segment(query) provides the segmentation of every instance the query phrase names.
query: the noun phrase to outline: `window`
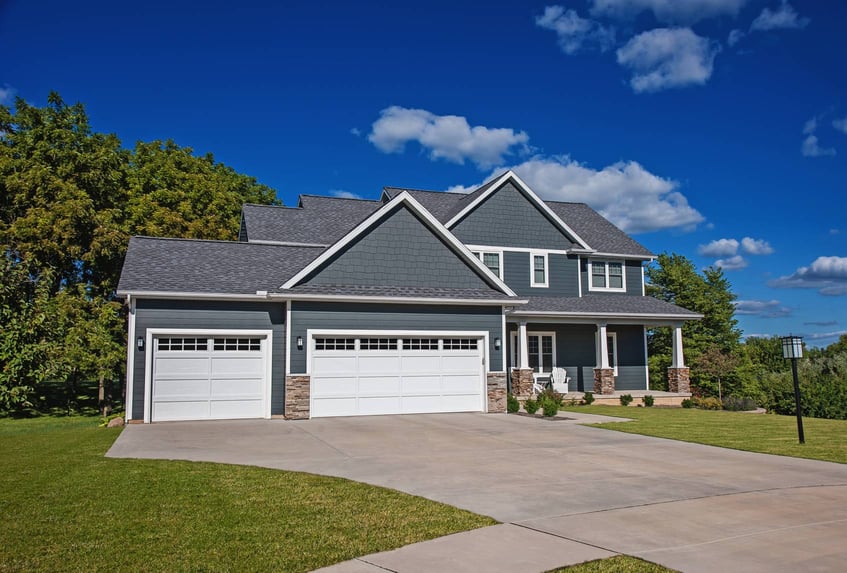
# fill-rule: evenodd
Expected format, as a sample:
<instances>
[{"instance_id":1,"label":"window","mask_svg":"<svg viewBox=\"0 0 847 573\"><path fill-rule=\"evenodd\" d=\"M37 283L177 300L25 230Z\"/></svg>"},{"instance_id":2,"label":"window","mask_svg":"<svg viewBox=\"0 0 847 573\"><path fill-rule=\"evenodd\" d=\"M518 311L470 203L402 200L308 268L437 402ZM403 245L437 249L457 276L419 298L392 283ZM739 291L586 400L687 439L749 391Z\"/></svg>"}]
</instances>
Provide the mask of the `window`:
<instances>
[{"instance_id":1,"label":"window","mask_svg":"<svg viewBox=\"0 0 847 573\"><path fill-rule=\"evenodd\" d=\"M531 287L548 287L548 262L546 253L530 253L531 263Z\"/></svg>"},{"instance_id":2,"label":"window","mask_svg":"<svg viewBox=\"0 0 847 573\"><path fill-rule=\"evenodd\" d=\"M206 351L208 347L208 339L204 338L157 338L157 350L162 351Z\"/></svg>"},{"instance_id":3,"label":"window","mask_svg":"<svg viewBox=\"0 0 847 573\"><path fill-rule=\"evenodd\" d=\"M319 338L315 338L315 350L355 350L355 338L326 338L323 337Z\"/></svg>"},{"instance_id":4,"label":"window","mask_svg":"<svg viewBox=\"0 0 847 573\"><path fill-rule=\"evenodd\" d=\"M360 350L397 350L397 340L392 338L364 338L360 340Z\"/></svg>"},{"instance_id":5,"label":"window","mask_svg":"<svg viewBox=\"0 0 847 573\"><path fill-rule=\"evenodd\" d=\"M403 340L403 350L438 350L438 339L428 338L408 338Z\"/></svg>"},{"instance_id":6,"label":"window","mask_svg":"<svg viewBox=\"0 0 847 573\"><path fill-rule=\"evenodd\" d=\"M462 339L443 339L443 350L474 350L478 348L478 339L468 339L464 338Z\"/></svg>"},{"instance_id":7,"label":"window","mask_svg":"<svg viewBox=\"0 0 847 573\"><path fill-rule=\"evenodd\" d=\"M479 251L473 253L493 274L499 278L502 278L501 259L501 254L498 252L489 252Z\"/></svg>"},{"instance_id":8,"label":"window","mask_svg":"<svg viewBox=\"0 0 847 573\"><path fill-rule=\"evenodd\" d=\"M618 376L617 350L616 339L616 333L607 333L607 344L608 362L610 367L614 369L614 376Z\"/></svg>"},{"instance_id":9,"label":"window","mask_svg":"<svg viewBox=\"0 0 847 573\"><path fill-rule=\"evenodd\" d=\"M215 351L257 351L261 350L261 340L258 338L215 338L213 342Z\"/></svg>"},{"instance_id":10,"label":"window","mask_svg":"<svg viewBox=\"0 0 847 573\"><path fill-rule=\"evenodd\" d=\"M589 290L626 291L625 284L624 263L620 261L599 261L593 260L588 263L589 267L590 281Z\"/></svg>"},{"instance_id":11,"label":"window","mask_svg":"<svg viewBox=\"0 0 847 573\"><path fill-rule=\"evenodd\" d=\"M536 333L530 332L527 336L527 346L528 354L527 358L528 366L537 374L544 374L552 372L555 360L555 334L551 332L547 333ZM518 333L512 332L512 367L518 367L520 360Z\"/></svg>"}]
</instances>

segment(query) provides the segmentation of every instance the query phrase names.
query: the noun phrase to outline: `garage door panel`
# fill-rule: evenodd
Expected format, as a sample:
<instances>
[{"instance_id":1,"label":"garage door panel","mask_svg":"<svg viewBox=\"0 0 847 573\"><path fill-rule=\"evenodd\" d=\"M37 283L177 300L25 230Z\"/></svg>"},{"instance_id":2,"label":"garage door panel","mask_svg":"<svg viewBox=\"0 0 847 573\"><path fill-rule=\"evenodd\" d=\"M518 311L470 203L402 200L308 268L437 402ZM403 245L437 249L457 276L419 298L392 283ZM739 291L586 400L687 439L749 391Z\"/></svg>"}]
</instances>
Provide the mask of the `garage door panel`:
<instances>
[{"instance_id":1,"label":"garage door panel","mask_svg":"<svg viewBox=\"0 0 847 573\"><path fill-rule=\"evenodd\" d=\"M358 407L358 415L379 415L394 414L400 412L400 398L396 396L391 397L360 397Z\"/></svg>"},{"instance_id":2,"label":"garage door panel","mask_svg":"<svg viewBox=\"0 0 847 573\"><path fill-rule=\"evenodd\" d=\"M315 360L312 366L312 375L333 374L341 374L355 372L357 367L357 360L355 354L339 356L324 355L320 360Z\"/></svg>"},{"instance_id":3,"label":"garage door panel","mask_svg":"<svg viewBox=\"0 0 847 573\"><path fill-rule=\"evenodd\" d=\"M243 378L239 379L231 378L226 378L222 379L213 379L211 382L211 396L250 398L254 399L262 397L263 385L263 378Z\"/></svg>"},{"instance_id":4,"label":"garage door panel","mask_svg":"<svg viewBox=\"0 0 847 573\"><path fill-rule=\"evenodd\" d=\"M264 372L264 358L260 356L238 357L227 356L217 357L212 356L212 376L230 376L234 374L246 377L261 377Z\"/></svg>"},{"instance_id":5,"label":"garage door panel","mask_svg":"<svg viewBox=\"0 0 847 573\"><path fill-rule=\"evenodd\" d=\"M252 418L262 417L262 401L260 398L249 400L213 400L210 405L210 417L220 419L229 419Z\"/></svg>"},{"instance_id":6,"label":"garage door panel","mask_svg":"<svg viewBox=\"0 0 847 573\"><path fill-rule=\"evenodd\" d=\"M331 396L348 395L356 392L357 381L355 377L320 378L312 377L312 387L311 391L314 396Z\"/></svg>"},{"instance_id":7,"label":"garage door panel","mask_svg":"<svg viewBox=\"0 0 847 573\"><path fill-rule=\"evenodd\" d=\"M403 395L416 394L430 394L440 392L441 388L441 376L437 375L403 375L402 382L402 391Z\"/></svg>"},{"instance_id":8,"label":"garage door panel","mask_svg":"<svg viewBox=\"0 0 847 573\"><path fill-rule=\"evenodd\" d=\"M402 357L401 370L404 374L425 373L441 370L440 362L442 358L436 353L431 353L428 355L421 354Z\"/></svg>"},{"instance_id":9,"label":"garage door panel","mask_svg":"<svg viewBox=\"0 0 847 573\"><path fill-rule=\"evenodd\" d=\"M480 398L478 394L468 394L464 395L444 395L443 398L442 403L444 410L442 411L471 411L480 409Z\"/></svg>"},{"instance_id":10,"label":"garage door panel","mask_svg":"<svg viewBox=\"0 0 847 573\"><path fill-rule=\"evenodd\" d=\"M205 419L209 417L209 403L207 400L199 401L167 401L157 402L153 404L152 418L156 421L171 421L186 420Z\"/></svg>"},{"instance_id":11,"label":"garage door panel","mask_svg":"<svg viewBox=\"0 0 847 573\"><path fill-rule=\"evenodd\" d=\"M208 378L198 379L157 379L154 384L153 393L159 398L172 398L176 396L191 396L195 397L202 396L208 397L210 390L210 383Z\"/></svg>"},{"instance_id":12,"label":"garage door panel","mask_svg":"<svg viewBox=\"0 0 847 573\"><path fill-rule=\"evenodd\" d=\"M195 378L207 378L209 371L209 361L208 356L158 356L156 363L156 373L163 378L172 377L176 375L180 377Z\"/></svg>"},{"instance_id":13,"label":"garage door panel","mask_svg":"<svg viewBox=\"0 0 847 573\"><path fill-rule=\"evenodd\" d=\"M400 377L396 376L359 376L359 395L396 395L400 393Z\"/></svg>"},{"instance_id":14,"label":"garage door panel","mask_svg":"<svg viewBox=\"0 0 847 573\"><path fill-rule=\"evenodd\" d=\"M450 394L461 393L478 393L479 389L479 374L446 374L443 378L443 391Z\"/></svg>"},{"instance_id":15,"label":"garage door panel","mask_svg":"<svg viewBox=\"0 0 847 573\"><path fill-rule=\"evenodd\" d=\"M467 356L445 355L442 359L442 369L445 371L467 371L478 372L480 365L480 359L479 355Z\"/></svg>"},{"instance_id":16,"label":"garage door panel","mask_svg":"<svg viewBox=\"0 0 847 573\"><path fill-rule=\"evenodd\" d=\"M390 372L398 372L401 366L399 356L376 356L362 353L359 357L358 366L358 370L360 374L378 374Z\"/></svg>"},{"instance_id":17,"label":"garage door panel","mask_svg":"<svg viewBox=\"0 0 847 573\"><path fill-rule=\"evenodd\" d=\"M329 417L336 416L353 416L357 415L357 399L354 397L340 397L338 398L323 398L320 402L320 408L321 416ZM312 414L315 415L314 409Z\"/></svg>"},{"instance_id":18,"label":"garage door panel","mask_svg":"<svg viewBox=\"0 0 847 573\"><path fill-rule=\"evenodd\" d=\"M401 413L407 414L420 413L439 413L445 411L440 397L428 396L404 396L402 399L402 409Z\"/></svg>"}]
</instances>

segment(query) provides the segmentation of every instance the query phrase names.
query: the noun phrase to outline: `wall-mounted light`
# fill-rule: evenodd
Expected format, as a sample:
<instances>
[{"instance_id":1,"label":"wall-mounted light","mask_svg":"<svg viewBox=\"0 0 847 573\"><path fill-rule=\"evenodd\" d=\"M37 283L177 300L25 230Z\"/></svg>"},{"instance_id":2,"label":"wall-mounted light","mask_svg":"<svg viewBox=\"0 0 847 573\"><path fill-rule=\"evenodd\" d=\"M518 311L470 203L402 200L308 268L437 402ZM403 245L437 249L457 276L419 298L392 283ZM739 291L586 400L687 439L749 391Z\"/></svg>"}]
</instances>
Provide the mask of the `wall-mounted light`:
<instances>
[{"instance_id":1,"label":"wall-mounted light","mask_svg":"<svg viewBox=\"0 0 847 573\"><path fill-rule=\"evenodd\" d=\"M495 350L500 350L501 348L501 340L499 337L495 337L494 342L494 346Z\"/></svg>"},{"instance_id":2,"label":"wall-mounted light","mask_svg":"<svg viewBox=\"0 0 847 573\"><path fill-rule=\"evenodd\" d=\"M138 336L140 337L137 337L136 344L138 351L143 351L144 349L144 339L142 336Z\"/></svg>"},{"instance_id":3,"label":"wall-mounted light","mask_svg":"<svg viewBox=\"0 0 847 573\"><path fill-rule=\"evenodd\" d=\"M304 349L303 348L303 340L302 336L298 336L296 340L297 349L300 350Z\"/></svg>"}]
</instances>

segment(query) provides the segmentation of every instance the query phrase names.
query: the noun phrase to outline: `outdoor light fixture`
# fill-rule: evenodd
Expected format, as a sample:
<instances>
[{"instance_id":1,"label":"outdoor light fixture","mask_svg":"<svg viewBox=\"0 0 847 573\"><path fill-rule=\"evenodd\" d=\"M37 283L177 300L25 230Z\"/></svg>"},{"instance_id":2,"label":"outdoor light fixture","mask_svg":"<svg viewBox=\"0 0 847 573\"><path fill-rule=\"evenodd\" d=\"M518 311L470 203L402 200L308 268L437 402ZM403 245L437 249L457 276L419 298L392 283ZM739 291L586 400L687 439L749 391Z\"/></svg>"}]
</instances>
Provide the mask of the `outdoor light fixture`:
<instances>
[{"instance_id":1,"label":"outdoor light fixture","mask_svg":"<svg viewBox=\"0 0 847 573\"><path fill-rule=\"evenodd\" d=\"M296 340L297 349L300 350L304 349L303 348L303 340L302 336L298 336Z\"/></svg>"},{"instance_id":2,"label":"outdoor light fixture","mask_svg":"<svg viewBox=\"0 0 847 573\"><path fill-rule=\"evenodd\" d=\"M137 339L136 343L138 351L143 351L144 349L144 338L140 335Z\"/></svg>"},{"instance_id":3,"label":"outdoor light fixture","mask_svg":"<svg viewBox=\"0 0 847 573\"><path fill-rule=\"evenodd\" d=\"M494 342L494 346L495 350L500 350L501 348L501 340L499 337L495 337Z\"/></svg>"},{"instance_id":4,"label":"outdoor light fixture","mask_svg":"<svg viewBox=\"0 0 847 573\"><path fill-rule=\"evenodd\" d=\"M797 367L797 359L802 358L803 354L802 343L802 337L790 335L781 338L783 353L783 358L791 360L794 386L794 391L799 442L801 444L805 443L801 412L801 401Z\"/></svg>"}]
</instances>

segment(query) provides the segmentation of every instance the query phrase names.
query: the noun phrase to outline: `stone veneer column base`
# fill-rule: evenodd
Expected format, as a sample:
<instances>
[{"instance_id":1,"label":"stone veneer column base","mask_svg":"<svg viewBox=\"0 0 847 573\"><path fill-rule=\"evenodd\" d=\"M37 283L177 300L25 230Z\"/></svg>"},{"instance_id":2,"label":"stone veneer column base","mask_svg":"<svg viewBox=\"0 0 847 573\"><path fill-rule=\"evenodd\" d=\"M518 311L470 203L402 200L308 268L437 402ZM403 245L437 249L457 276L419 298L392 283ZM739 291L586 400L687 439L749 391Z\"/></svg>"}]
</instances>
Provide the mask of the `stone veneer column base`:
<instances>
[{"instance_id":1,"label":"stone veneer column base","mask_svg":"<svg viewBox=\"0 0 847 573\"><path fill-rule=\"evenodd\" d=\"M614 369L608 368L594 368L594 392L598 394L612 394L615 392Z\"/></svg>"},{"instance_id":2,"label":"stone veneer column base","mask_svg":"<svg viewBox=\"0 0 847 573\"><path fill-rule=\"evenodd\" d=\"M488 413L501 413L506 412L506 399L507 389L505 372L489 372L486 377L487 385L487 409Z\"/></svg>"},{"instance_id":3,"label":"stone veneer column base","mask_svg":"<svg viewBox=\"0 0 847 573\"><path fill-rule=\"evenodd\" d=\"M518 398L526 398L531 396L533 392L533 383L534 381L532 369L525 369L513 368L511 374L511 393Z\"/></svg>"},{"instance_id":4,"label":"stone veneer column base","mask_svg":"<svg viewBox=\"0 0 847 573\"><path fill-rule=\"evenodd\" d=\"M669 367L668 370L668 389L670 392L683 393L690 393L690 370L686 367L679 368Z\"/></svg>"},{"instance_id":5,"label":"stone veneer column base","mask_svg":"<svg viewBox=\"0 0 847 573\"><path fill-rule=\"evenodd\" d=\"M287 375L285 381L285 419L292 420L309 419L310 415L310 376L306 375Z\"/></svg>"}]
</instances>

